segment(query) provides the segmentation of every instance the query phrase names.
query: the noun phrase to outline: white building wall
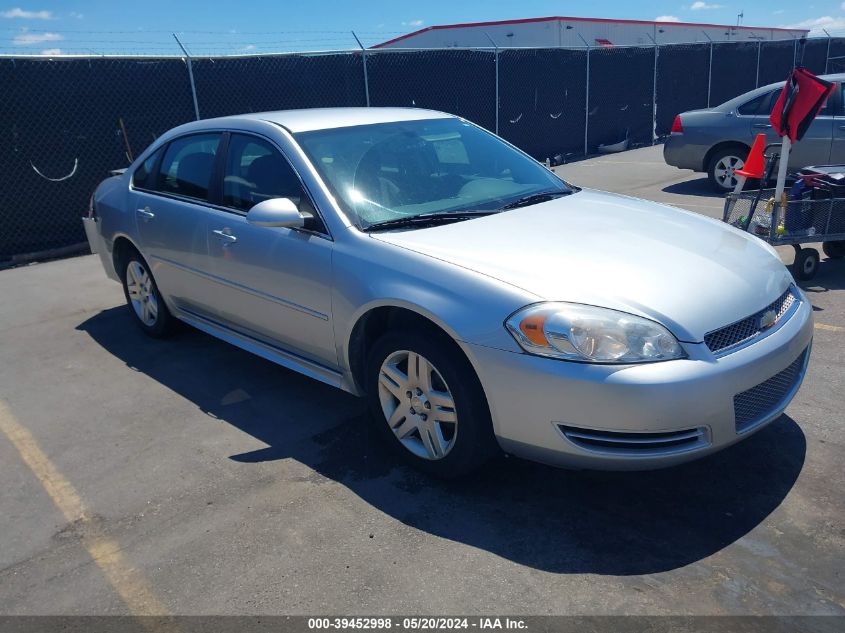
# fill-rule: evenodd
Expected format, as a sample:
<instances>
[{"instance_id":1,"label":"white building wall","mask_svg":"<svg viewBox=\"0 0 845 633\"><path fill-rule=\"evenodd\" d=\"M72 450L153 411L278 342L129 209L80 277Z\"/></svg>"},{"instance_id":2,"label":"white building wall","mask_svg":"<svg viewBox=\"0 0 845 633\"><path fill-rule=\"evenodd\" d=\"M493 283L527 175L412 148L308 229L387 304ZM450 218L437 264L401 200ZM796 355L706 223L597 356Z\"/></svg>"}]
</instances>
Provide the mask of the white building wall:
<instances>
[{"instance_id":1,"label":"white building wall","mask_svg":"<svg viewBox=\"0 0 845 633\"><path fill-rule=\"evenodd\" d=\"M540 21L501 23L496 23L427 29L379 46L386 48L412 48L491 47L491 39L500 47L584 47L584 40L591 46L600 46L605 40L616 46L651 45L654 40L659 44L688 43L714 41L791 40L806 36L807 31L748 27L738 28L727 26L708 26L677 23L654 23L644 22L569 20L564 18Z\"/></svg>"}]
</instances>

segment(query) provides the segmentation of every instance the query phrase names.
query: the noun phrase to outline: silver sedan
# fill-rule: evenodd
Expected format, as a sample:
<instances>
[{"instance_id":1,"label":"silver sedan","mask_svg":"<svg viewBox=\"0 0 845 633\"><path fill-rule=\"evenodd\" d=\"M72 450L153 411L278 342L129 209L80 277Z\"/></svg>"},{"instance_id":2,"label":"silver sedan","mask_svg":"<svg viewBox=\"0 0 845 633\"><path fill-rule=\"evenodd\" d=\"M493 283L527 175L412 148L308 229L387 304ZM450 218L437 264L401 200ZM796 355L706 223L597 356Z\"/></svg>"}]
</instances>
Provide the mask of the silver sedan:
<instances>
[{"instance_id":1,"label":"silver sedan","mask_svg":"<svg viewBox=\"0 0 845 633\"><path fill-rule=\"evenodd\" d=\"M423 110L363 108L273 112L199 121L169 131L145 151L124 174L107 179L97 188L84 222L93 252L99 253L108 276L122 283L133 320L150 336L165 336L178 320L284 366L368 399L374 430L415 466L439 476L458 476L502 451L548 463L576 468L639 469L663 467L706 455L743 439L778 417L799 389L808 362L813 328L811 306L773 250L757 238L705 217L655 203L574 187L501 139L458 117Z\"/></svg>"}]
</instances>

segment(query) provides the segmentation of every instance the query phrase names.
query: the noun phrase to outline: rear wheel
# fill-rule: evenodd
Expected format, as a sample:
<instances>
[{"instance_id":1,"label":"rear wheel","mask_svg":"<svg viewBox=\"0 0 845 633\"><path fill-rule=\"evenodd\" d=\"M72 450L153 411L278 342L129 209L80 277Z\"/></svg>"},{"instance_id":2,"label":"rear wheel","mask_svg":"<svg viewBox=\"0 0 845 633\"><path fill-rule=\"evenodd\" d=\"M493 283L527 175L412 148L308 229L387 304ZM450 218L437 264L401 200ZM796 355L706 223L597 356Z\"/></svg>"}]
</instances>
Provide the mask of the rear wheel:
<instances>
[{"instance_id":1,"label":"rear wheel","mask_svg":"<svg viewBox=\"0 0 845 633\"><path fill-rule=\"evenodd\" d=\"M812 248L802 248L796 251L795 259L793 263L793 273L796 278L800 280L810 280L816 275L819 262L819 254L817 250Z\"/></svg>"},{"instance_id":2,"label":"rear wheel","mask_svg":"<svg viewBox=\"0 0 845 633\"><path fill-rule=\"evenodd\" d=\"M147 264L137 251L131 250L123 259L121 268L123 285L125 297L136 324L148 335L157 338L164 337L172 333L175 326L175 320L169 312L158 289Z\"/></svg>"},{"instance_id":3,"label":"rear wheel","mask_svg":"<svg viewBox=\"0 0 845 633\"><path fill-rule=\"evenodd\" d=\"M401 458L422 471L444 478L454 478L472 471L496 453L497 444L493 435L489 409L481 386L470 364L457 347L443 336L393 331L385 334L373 345L368 357L366 388L371 417L377 431Z\"/></svg>"},{"instance_id":4,"label":"rear wheel","mask_svg":"<svg viewBox=\"0 0 845 633\"><path fill-rule=\"evenodd\" d=\"M827 257L831 259L839 259L845 257L845 241L832 241L830 242L824 242L822 246L824 252Z\"/></svg>"},{"instance_id":5,"label":"rear wheel","mask_svg":"<svg viewBox=\"0 0 845 633\"><path fill-rule=\"evenodd\" d=\"M733 190L737 183L737 178L735 171L742 168L748 150L739 146L730 146L716 151L710 160L708 167L708 177L712 185L717 191L725 193Z\"/></svg>"}]
</instances>

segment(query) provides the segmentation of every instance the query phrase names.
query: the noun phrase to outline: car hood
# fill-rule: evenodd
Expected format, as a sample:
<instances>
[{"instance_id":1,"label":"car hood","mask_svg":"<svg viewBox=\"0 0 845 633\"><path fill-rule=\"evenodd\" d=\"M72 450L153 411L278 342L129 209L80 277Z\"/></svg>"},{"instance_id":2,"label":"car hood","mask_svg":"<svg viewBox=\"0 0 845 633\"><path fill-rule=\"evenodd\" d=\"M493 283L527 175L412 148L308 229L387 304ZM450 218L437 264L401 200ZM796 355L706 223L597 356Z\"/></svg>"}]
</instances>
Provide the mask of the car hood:
<instances>
[{"instance_id":1,"label":"car hood","mask_svg":"<svg viewBox=\"0 0 845 633\"><path fill-rule=\"evenodd\" d=\"M681 341L702 342L704 334L757 312L780 296L793 280L773 249L757 238L712 219L669 206L610 193L584 190L544 203L466 221L434 227L370 234L373 238L464 267L525 290L541 300L576 302L621 310L657 320L667 326Z\"/></svg>"}]
</instances>

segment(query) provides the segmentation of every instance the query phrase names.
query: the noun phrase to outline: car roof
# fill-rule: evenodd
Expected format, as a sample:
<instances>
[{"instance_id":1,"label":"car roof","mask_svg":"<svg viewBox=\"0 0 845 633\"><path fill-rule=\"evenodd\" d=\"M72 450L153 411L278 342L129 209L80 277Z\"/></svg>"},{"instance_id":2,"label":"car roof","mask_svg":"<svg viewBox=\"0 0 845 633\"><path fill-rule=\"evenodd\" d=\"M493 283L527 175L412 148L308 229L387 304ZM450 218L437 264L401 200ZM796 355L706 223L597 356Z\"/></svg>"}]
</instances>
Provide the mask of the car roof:
<instances>
[{"instance_id":1,"label":"car roof","mask_svg":"<svg viewBox=\"0 0 845 633\"><path fill-rule=\"evenodd\" d=\"M319 108L275 111L244 114L203 120L202 123L224 127L229 124L245 120L255 120L271 122L282 126L294 133L371 124L430 119L455 118L450 114L429 110L414 108L380 107L338 107L334 108Z\"/></svg>"},{"instance_id":2,"label":"car roof","mask_svg":"<svg viewBox=\"0 0 845 633\"><path fill-rule=\"evenodd\" d=\"M719 110L730 110L743 104L758 96L783 86L786 80L766 85L744 93L733 98L713 108ZM832 82L845 82L845 73L839 73L835 74L819 75L819 78Z\"/></svg>"}]
</instances>

